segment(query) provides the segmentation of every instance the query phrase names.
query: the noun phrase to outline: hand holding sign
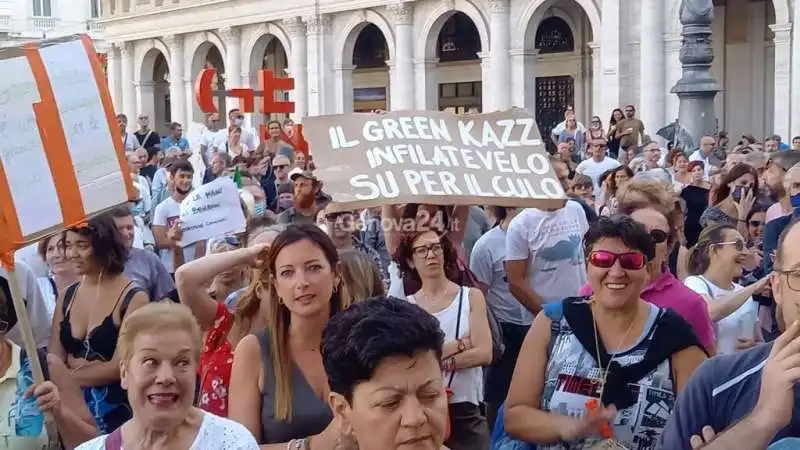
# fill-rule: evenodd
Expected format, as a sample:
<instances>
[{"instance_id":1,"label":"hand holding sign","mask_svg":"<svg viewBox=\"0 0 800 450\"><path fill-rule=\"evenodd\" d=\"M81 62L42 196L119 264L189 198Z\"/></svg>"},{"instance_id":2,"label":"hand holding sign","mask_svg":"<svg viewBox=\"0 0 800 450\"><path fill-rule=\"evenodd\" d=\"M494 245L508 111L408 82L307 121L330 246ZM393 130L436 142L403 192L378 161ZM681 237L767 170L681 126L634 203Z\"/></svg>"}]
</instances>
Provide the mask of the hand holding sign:
<instances>
[{"instance_id":1,"label":"hand holding sign","mask_svg":"<svg viewBox=\"0 0 800 450\"><path fill-rule=\"evenodd\" d=\"M181 240L183 236L180 220L175 220L172 225L167 231L167 237L173 247L177 248L181 248Z\"/></svg>"}]
</instances>

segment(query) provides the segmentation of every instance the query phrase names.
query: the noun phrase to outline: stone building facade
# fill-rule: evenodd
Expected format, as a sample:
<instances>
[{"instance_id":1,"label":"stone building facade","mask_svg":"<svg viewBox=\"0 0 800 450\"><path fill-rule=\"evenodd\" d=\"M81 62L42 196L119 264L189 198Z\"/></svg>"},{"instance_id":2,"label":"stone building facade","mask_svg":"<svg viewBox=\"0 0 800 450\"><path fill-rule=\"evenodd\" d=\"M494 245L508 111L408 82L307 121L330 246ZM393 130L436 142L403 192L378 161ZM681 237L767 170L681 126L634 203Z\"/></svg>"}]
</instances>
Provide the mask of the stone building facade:
<instances>
[{"instance_id":1,"label":"stone building facade","mask_svg":"<svg viewBox=\"0 0 800 450\"><path fill-rule=\"evenodd\" d=\"M203 119L193 95L194 80L204 66L218 69L220 85L244 88L255 84L257 71L264 68L295 79L296 89L284 95L296 103L295 117L377 109L443 109L458 112L499 110L518 105L535 113L543 133L563 118L563 109L572 105L585 125L594 114L607 123L612 109L631 103L651 133L677 118L678 98L669 91L681 75L679 52L681 43L678 0L246 0L103 0L105 35L110 44L108 58L109 84L116 109L132 117L143 111L155 118L159 128L171 121L186 123ZM777 133L787 139L800 131L800 33L792 33L792 23L800 23L800 11L791 0L714 0L714 75L724 89L716 98L719 127L735 135L748 132L758 136ZM253 124L267 119L254 113Z\"/></svg>"}]
</instances>

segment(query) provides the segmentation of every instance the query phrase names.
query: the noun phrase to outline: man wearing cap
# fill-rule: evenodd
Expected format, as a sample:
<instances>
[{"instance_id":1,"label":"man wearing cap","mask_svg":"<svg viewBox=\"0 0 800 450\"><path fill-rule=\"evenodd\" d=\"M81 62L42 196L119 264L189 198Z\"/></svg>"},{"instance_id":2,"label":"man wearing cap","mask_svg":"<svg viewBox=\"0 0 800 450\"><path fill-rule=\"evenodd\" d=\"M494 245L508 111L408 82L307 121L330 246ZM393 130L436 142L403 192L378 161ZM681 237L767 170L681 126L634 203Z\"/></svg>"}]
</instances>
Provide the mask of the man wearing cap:
<instances>
[{"instance_id":1,"label":"man wearing cap","mask_svg":"<svg viewBox=\"0 0 800 450\"><path fill-rule=\"evenodd\" d=\"M321 184L311 171L304 171L298 168L294 168L290 173L289 177L293 184L293 207L290 208L278 215L278 224L287 224L314 223L315 216L319 209L317 203L317 196L321 189Z\"/></svg>"},{"instance_id":2,"label":"man wearing cap","mask_svg":"<svg viewBox=\"0 0 800 450\"><path fill-rule=\"evenodd\" d=\"M291 165L289 158L280 154L273 157L269 166L264 167L264 171L261 175L260 184L266 195L267 204L273 204L276 200L278 196L278 191L281 185L288 184L292 181L289 178L289 172ZM265 159L270 157L266 155Z\"/></svg>"}]
</instances>

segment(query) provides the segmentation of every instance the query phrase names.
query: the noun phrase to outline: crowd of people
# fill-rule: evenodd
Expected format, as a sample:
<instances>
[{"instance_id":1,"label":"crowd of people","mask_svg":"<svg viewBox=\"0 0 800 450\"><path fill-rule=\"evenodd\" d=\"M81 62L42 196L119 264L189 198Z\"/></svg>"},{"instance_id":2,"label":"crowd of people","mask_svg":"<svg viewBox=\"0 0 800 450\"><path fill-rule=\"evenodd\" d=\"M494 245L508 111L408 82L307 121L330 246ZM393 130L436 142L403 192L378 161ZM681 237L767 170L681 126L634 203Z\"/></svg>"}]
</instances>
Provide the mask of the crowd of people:
<instances>
[{"instance_id":1,"label":"crowd of people","mask_svg":"<svg viewBox=\"0 0 800 450\"><path fill-rule=\"evenodd\" d=\"M294 123L269 121L266 141L244 125L244 113L233 108L223 129L218 114L208 114L199 140L190 143L176 122L163 137L151 129L147 115L138 116L138 131L129 134L127 117L117 116L136 200L38 242L31 258L18 257L15 266L39 354L26 355L8 284L8 273L1 272L0 412L7 418L0 449L39 450L47 443L45 417L56 421L61 446L70 449L173 449L380 450L397 448L471 450L622 448L644 450L783 448L800 436L793 414L795 384L800 378L800 226L800 136L788 148L777 135L760 141L746 135L734 146L724 132L701 138L698 149L682 149L650 138L632 105L613 111L607 130L596 115L586 129L570 108L552 133L550 164L569 200L556 209L404 204L352 210L335 203L315 174L314 159L290 144ZM228 176L237 183L247 229L184 245L179 208L194 188ZM47 382L33 381L31 359L44 365Z\"/></svg>"}]
</instances>

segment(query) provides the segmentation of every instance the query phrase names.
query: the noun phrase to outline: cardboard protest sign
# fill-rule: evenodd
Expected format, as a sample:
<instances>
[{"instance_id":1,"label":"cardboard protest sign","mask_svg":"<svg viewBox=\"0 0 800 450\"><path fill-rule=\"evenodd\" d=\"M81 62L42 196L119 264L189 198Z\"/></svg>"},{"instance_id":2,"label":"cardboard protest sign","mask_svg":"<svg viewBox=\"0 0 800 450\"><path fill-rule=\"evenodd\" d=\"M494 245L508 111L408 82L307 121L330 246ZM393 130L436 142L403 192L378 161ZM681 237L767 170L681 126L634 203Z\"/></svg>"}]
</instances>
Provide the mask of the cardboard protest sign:
<instances>
[{"instance_id":1,"label":"cardboard protest sign","mask_svg":"<svg viewBox=\"0 0 800 450\"><path fill-rule=\"evenodd\" d=\"M181 244L185 246L193 243L229 233L244 232L246 220L240 204L238 190L232 179L227 177L221 177L211 182L206 184L195 190L183 200L180 206L180 218L183 235Z\"/></svg>"},{"instance_id":2,"label":"cardboard protest sign","mask_svg":"<svg viewBox=\"0 0 800 450\"><path fill-rule=\"evenodd\" d=\"M134 195L128 167L114 113L99 61L88 36L74 36L69 38L0 49L0 92L0 237L0 253L7 255L29 242L60 229L82 223L90 216L127 202Z\"/></svg>"},{"instance_id":3,"label":"cardboard protest sign","mask_svg":"<svg viewBox=\"0 0 800 450\"><path fill-rule=\"evenodd\" d=\"M352 207L368 207L391 203L420 203L552 208L561 206L565 201L565 194L550 164L533 117L519 108L508 111L481 115L458 116L442 112L424 111L322 116L305 118L305 135L311 146L318 169L316 173L335 202Z\"/></svg>"}]
</instances>

